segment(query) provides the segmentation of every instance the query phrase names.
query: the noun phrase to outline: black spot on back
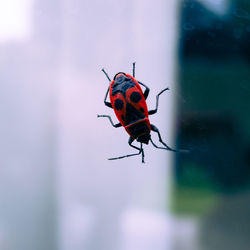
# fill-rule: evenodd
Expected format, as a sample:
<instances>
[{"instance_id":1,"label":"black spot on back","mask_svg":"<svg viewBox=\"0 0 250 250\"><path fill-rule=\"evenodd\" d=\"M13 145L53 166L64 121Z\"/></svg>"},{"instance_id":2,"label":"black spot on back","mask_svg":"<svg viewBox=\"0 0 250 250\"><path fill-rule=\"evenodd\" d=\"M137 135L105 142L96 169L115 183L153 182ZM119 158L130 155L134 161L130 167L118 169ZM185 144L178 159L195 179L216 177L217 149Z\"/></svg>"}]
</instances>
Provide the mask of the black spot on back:
<instances>
[{"instance_id":1,"label":"black spot on back","mask_svg":"<svg viewBox=\"0 0 250 250\"><path fill-rule=\"evenodd\" d=\"M127 103L126 106L126 117L125 121L126 125L133 123L146 117L145 116L145 115L138 110L129 103Z\"/></svg>"},{"instance_id":2,"label":"black spot on back","mask_svg":"<svg viewBox=\"0 0 250 250\"><path fill-rule=\"evenodd\" d=\"M135 103L138 103L141 99L142 98L140 93L136 91L132 92L130 96L130 100Z\"/></svg>"},{"instance_id":3,"label":"black spot on back","mask_svg":"<svg viewBox=\"0 0 250 250\"><path fill-rule=\"evenodd\" d=\"M140 110L143 114L145 110L141 107L140 106Z\"/></svg>"},{"instance_id":4,"label":"black spot on back","mask_svg":"<svg viewBox=\"0 0 250 250\"><path fill-rule=\"evenodd\" d=\"M114 103L115 109L118 110L122 110L123 106L124 106L124 102L120 99L116 99Z\"/></svg>"}]
</instances>

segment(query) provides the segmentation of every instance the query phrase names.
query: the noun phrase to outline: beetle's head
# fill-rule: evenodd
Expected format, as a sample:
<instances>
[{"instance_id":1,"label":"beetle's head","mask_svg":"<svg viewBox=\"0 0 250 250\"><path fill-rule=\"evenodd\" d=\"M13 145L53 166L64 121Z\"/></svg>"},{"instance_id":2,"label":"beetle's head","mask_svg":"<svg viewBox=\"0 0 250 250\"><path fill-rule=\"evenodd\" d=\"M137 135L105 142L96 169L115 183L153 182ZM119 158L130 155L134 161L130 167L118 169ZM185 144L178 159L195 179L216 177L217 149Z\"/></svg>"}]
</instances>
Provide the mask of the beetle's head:
<instances>
[{"instance_id":1,"label":"beetle's head","mask_svg":"<svg viewBox=\"0 0 250 250\"><path fill-rule=\"evenodd\" d=\"M126 75L126 74L122 72L117 73L114 77L114 79L115 83L119 84L125 82L123 81L128 81L131 79L127 76Z\"/></svg>"},{"instance_id":2,"label":"beetle's head","mask_svg":"<svg viewBox=\"0 0 250 250\"><path fill-rule=\"evenodd\" d=\"M126 77L125 73L121 72L117 73L114 77L114 81L118 83L120 83L124 81Z\"/></svg>"}]
</instances>

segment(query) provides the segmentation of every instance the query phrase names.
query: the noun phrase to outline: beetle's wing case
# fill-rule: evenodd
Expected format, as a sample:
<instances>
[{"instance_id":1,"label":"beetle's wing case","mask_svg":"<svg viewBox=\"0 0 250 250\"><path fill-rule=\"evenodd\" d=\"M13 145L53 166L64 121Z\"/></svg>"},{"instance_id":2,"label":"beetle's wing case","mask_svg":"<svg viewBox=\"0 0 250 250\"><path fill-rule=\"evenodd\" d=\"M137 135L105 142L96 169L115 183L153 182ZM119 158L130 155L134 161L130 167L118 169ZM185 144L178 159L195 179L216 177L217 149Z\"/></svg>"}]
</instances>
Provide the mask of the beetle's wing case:
<instances>
[{"instance_id":1,"label":"beetle's wing case","mask_svg":"<svg viewBox=\"0 0 250 250\"><path fill-rule=\"evenodd\" d=\"M129 77L131 81L123 82L116 86L114 79L110 85L110 97L111 103L117 117L120 122L131 136L134 137L129 129L126 129L133 124L141 125L137 124L141 122L146 123L149 130L150 130L150 126L148 118L148 110L146 102L141 88L139 84L135 78L130 75L126 74L125 76ZM148 129L147 131L148 134Z\"/></svg>"}]
</instances>

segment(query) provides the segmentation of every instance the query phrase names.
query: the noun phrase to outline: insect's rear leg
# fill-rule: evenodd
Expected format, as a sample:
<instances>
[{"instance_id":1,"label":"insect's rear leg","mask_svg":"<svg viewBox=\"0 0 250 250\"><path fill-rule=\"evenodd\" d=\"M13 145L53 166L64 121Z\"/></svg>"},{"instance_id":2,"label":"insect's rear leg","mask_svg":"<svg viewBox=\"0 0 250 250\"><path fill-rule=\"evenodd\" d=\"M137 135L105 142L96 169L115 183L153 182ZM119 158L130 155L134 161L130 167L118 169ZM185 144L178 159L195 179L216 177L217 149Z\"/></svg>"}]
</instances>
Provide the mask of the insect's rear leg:
<instances>
[{"instance_id":1,"label":"insect's rear leg","mask_svg":"<svg viewBox=\"0 0 250 250\"><path fill-rule=\"evenodd\" d=\"M157 111L158 110L159 98L160 95L167 90L169 90L169 88L166 88L164 89L159 93L156 95L156 108L153 110L151 110L147 113L150 115L155 114Z\"/></svg>"},{"instance_id":2,"label":"insect's rear leg","mask_svg":"<svg viewBox=\"0 0 250 250\"><path fill-rule=\"evenodd\" d=\"M144 163L144 151L142 147L142 142L140 148L133 145L132 146L132 142L135 140L131 137L130 136L128 143L130 146L140 151L137 153L126 155L118 157L110 158L107 160L115 160L124 158L138 155L142 154L142 163Z\"/></svg>"},{"instance_id":3,"label":"insect's rear leg","mask_svg":"<svg viewBox=\"0 0 250 250\"><path fill-rule=\"evenodd\" d=\"M138 82L138 83L146 88L146 89L143 94L145 99L146 100L149 94L150 89L149 88L148 86L139 81Z\"/></svg>"},{"instance_id":4,"label":"insect's rear leg","mask_svg":"<svg viewBox=\"0 0 250 250\"><path fill-rule=\"evenodd\" d=\"M166 147L160 147L155 144L152 140L151 138L150 140L151 142L154 147L161 149L169 150L170 151L183 153L190 152L187 150L179 150L173 149L170 147L164 142L163 141L161 137L160 133L158 129L155 125L151 124L151 130L157 133L158 135L159 141L161 144L165 146Z\"/></svg>"},{"instance_id":5,"label":"insect's rear leg","mask_svg":"<svg viewBox=\"0 0 250 250\"><path fill-rule=\"evenodd\" d=\"M115 124L113 123L112 118L108 115L97 115L98 119L100 117L104 117L108 118L113 127L116 127L117 128L122 126L121 123Z\"/></svg>"}]
</instances>

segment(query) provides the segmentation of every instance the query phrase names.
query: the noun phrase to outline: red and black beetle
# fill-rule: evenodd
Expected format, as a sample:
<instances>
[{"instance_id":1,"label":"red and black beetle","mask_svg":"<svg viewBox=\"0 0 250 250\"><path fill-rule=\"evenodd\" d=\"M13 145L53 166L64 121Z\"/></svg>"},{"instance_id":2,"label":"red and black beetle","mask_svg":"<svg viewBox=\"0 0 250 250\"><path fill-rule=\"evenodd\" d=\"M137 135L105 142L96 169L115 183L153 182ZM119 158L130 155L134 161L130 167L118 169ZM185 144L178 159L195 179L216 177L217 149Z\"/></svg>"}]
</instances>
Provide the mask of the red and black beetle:
<instances>
[{"instance_id":1,"label":"red and black beetle","mask_svg":"<svg viewBox=\"0 0 250 250\"><path fill-rule=\"evenodd\" d=\"M119 121L119 124L114 124L110 116L108 115L99 115L96 117L107 117L110 121L113 127L119 127L123 126L127 132L130 136L128 144L139 151L138 153L131 154L113 158L108 159L110 160L114 160L132 156L142 154L142 162L144 162L144 152L142 144L148 144L151 140L152 145L157 148L171 151L176 152L182 152L171 148L164 142L163 142L159 131L157 127L150 123L148 116L156 113L158 109L159 97L164 91L169 90L169 88L163 89L156 97L156 108L152 110L148 111L147 105L145 100L147 99L150 89L144 84L140 82L135 79L135 63L133 63L133 76L122 72L117 73L112 81L104 69L102 70L108 79L111 83L105 95L104 104L109 107L114 109L114 111ZM165 147L159 147L152 141L150 132L152 131L156 132L158 134L159 142ZM132 145L132 142L135 140L140 143L140 148L136 146ZM144 93L139 85L146 87ZM110 102L106 100L109 92Z\"/></svg>"}]
</instances>

